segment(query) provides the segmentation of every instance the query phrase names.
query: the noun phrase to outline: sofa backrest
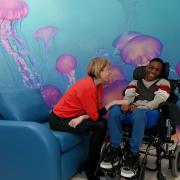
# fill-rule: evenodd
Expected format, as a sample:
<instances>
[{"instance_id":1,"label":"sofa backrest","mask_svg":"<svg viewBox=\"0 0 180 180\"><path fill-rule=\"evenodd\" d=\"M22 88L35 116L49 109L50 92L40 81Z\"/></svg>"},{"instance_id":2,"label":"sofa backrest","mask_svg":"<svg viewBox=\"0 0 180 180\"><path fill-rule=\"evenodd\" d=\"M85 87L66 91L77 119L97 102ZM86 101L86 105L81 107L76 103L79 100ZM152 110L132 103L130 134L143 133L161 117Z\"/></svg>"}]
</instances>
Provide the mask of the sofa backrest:
<instances>
[{"instance_id":1,"label":"sofa backrest","mask_svg":"<svg viewBox=\"0 0 180 180\"><path fill-rule=\"evenodd\" d=\"M23 121L29 121L40 122L40 123L48 121L49 110L48 107L42 97L40 93L39 89L19 89L15 90L11 90L4 92L0 92L0 113L2 117L2 119L12 120Z\"/></svg>"}]
</instances>

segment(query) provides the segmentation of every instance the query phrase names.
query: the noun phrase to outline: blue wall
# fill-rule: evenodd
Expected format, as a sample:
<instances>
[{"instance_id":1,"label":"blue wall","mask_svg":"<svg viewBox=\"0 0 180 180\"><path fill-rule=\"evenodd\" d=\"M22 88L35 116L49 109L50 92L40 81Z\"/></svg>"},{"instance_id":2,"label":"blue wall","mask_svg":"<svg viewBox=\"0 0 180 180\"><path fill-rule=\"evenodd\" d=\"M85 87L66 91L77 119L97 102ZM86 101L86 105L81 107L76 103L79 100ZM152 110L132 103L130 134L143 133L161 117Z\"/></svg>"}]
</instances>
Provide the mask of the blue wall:
<instances>
[{"instance_id":1,"label":"blue wall","mask_svg":"<svg viewBox=\"0 0 180 180\"><path fill-rule=\"evenodd\" d=\"M73 0L25 0L27 11L26 17L19 3L14 9L15 16L19 12L22 18L13 19L12 17L8 20L0 13L0 27L1 31L0 36L0 90L12 89L35 86L40 87L44 87L48 85L59 89L61 95L65 92L72 82L71 81L80 79L86 75L86 67L90 59L96 56L104 56L112 61L112 63L118 67L120 71L124 73L124 80L128 81L132 79L132 69L137 65L141 65L136 62L127 63L120 55L121 49L115 48L113 44L118 37L122 37L124 33L138 32L140 36L147 36L160 43L161 49L158 56L170 62L171 67L170 78L178 78L178 74L176 66L180 59L180 53L179 49L180 45L180 25L179 23L180 13L179 9L180 5L180 0L149 0ZM56 59L63 54L70 55L74 57L76 61L71 71L64 73L56 71ZM24 75L17 62L18 57L23 58L27 67L34 77L34 83L26 83L22 81ZM39 39L35 33L40 27L53 27L56 31L52 36L50 32L48 37L48 30L41 33L40 37L44 32L47 39ZM13 24L11 28L15 32L4 38L7 32L3 32L8 26L9 21ZM12 46L11 53L7 47L7 43ZM0 4L1 11L3 6L2 1ZM13 10L8 9L6 15ZM134 45L139 47L139 41ZM155 51L157 47L150 47Z\"/></svg>"}]
</instances>

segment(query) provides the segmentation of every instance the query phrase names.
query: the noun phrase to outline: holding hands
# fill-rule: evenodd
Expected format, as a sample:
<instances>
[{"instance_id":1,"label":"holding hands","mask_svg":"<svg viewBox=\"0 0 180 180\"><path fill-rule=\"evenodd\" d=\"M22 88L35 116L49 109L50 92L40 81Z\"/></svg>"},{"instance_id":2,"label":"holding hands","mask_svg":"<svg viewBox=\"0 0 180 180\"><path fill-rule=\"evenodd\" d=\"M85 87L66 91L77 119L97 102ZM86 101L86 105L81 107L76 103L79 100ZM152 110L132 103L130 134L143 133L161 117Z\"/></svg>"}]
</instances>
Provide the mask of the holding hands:
<instances>
[{"instance_id":1,"label":"holding hands","mask_svg":"<svg viewBox=\"0 0 180 180\"><path fill-rule=\"evenodd\" d=\"M105 106L106 110L108 111L111 106L116 105L128 105L128 101L126 100L114 100L112 101L108 104Z\"/></svg>"},{"instance_id":2,"label":"holding hands","mask_svg":"<svg viewBox=\"0 0 180 180\"><path fill-rule=\"evenodd\" d=\"M129 112L131 112L135 111L136 107L136 105L134 104L122 104L121 106L121 110L125 112L131 111Z\"/></svg>"}]
</instances>

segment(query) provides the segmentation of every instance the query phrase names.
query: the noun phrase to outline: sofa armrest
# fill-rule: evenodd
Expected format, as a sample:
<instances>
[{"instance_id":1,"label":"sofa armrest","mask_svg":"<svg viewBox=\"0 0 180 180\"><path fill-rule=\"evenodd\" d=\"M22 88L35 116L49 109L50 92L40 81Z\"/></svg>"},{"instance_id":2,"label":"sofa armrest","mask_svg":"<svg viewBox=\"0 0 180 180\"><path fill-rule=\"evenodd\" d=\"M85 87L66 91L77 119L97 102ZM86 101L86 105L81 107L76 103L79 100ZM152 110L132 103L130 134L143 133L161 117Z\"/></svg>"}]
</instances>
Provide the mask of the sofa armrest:
<instances>
[{"instance_id":1,"label":"sofa armrest","mask_svg":"<svg viewBox=\"0 0 180 180\"><path fill-rule=\"evenodd\" d=\"M61 156L60 152L60 148L56 139L53 135L50 130L44 127L40 124L35 122L15 121L7 120L0 120L0 179L3 180L60 180L61 175L60 168L61 170L60 164L60 160Z\"/></svg>"}]
</instances>

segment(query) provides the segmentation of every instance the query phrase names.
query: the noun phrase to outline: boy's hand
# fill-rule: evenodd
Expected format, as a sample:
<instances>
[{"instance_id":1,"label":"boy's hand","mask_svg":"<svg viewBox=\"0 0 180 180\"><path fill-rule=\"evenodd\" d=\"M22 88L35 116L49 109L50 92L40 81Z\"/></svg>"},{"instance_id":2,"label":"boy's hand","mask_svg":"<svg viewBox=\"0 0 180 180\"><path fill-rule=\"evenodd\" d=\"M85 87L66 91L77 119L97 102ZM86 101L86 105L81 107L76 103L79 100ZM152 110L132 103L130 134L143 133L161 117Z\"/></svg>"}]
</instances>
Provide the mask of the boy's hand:
<instances>
[{"instance_id":1,"label":"boy's hand","mask_svg":"<svg viewBox=\"0 0 180 180\"><path fill-rule=\"evenodd\" d=\"M136 107L136 105L134 104L130 104L129 107L129 111L131 112L135 111Z\"/></svg>"}]
</instances>

